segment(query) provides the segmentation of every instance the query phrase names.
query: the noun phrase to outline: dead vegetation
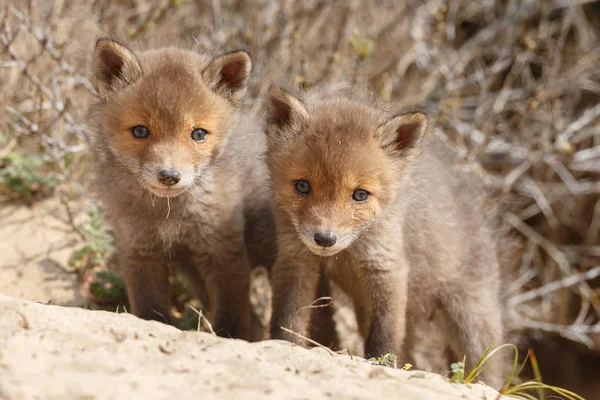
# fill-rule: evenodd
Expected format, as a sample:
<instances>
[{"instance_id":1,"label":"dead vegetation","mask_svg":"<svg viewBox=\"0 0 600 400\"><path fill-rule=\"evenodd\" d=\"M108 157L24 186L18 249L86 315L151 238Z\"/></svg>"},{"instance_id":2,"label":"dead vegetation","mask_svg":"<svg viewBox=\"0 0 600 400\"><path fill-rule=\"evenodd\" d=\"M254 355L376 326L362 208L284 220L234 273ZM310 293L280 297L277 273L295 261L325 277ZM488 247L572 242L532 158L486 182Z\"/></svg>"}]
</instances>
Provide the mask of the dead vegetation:
<instances>
[{"instance_id":1,"label":"dead vegetation","mask_svg":"<svg viewBox=\"0 0 600 400\"><path fill-rule=\"evenodd\" d=\"M253 55L254 71L247 106L257 113L263 109L262 95L270 83L284 81L304 88L341 79L372 85L381 98L394 100L401 108L425 107L435 123L434 133L450 143L465 166L481 173L493 194L502 199L504 221L523 243L515 278L506 293L512 329L530 329L539 334L558 334L600 351L600 335L598 295L600 264L600 1L587 0L484 0L377 1L209 0L84 0L25 1L11 0L0 5L0 185L3 193L48 193L39 188L52 181L49 191L62 199L66 207L79 196L85 196L88 127L87 113L95 94L86 76L87 59L98 35L113 35L132 42L189 42L202 49L215 47L224 50L244 47ZM16 159L40 157L15 188L15 180L4 178Z\"/></svg>"}]
</instances>

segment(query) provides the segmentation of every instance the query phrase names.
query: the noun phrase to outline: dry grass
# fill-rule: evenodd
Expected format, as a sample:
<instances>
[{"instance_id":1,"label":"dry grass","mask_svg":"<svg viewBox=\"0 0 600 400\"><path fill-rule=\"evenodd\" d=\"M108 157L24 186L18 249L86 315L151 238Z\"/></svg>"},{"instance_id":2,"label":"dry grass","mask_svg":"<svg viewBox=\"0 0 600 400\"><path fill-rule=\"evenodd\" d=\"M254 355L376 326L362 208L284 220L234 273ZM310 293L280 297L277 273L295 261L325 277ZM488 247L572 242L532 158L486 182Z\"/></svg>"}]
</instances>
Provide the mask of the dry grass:
<instances>
[{"instance_id":1,"label":"dry grass","mask_svg":"<svg viewBox=\"0 0 600 400\"><path fill-rule=\"evenodd\" d=\"M10 0L0 8L0 158L9 153L41 154L47 163L42 171L60 182L54 193L67 201L85 193L88 124L87 111L94 94L86 75L86 62L97 35L114 35L132 41L195 41L199 49L214 47L225 50L242 47L251 51L255 65L248 105L255 113L263 111L262 95L272 81L307 87L340 79L371 84L382 98L396 101L399 107L425 106L435 124L434 133L450 144L466 167L481 173L492 193L503 198L503 218L524 243L516 278L507 291L511 329L529 328L541 332L557 333L600 350L599 304L597 295L600 248L600 1L587 0L433 0L429 1L291 0L224 1L146 0L84 0L24 1Z\"/></svg>"}]
</instances>

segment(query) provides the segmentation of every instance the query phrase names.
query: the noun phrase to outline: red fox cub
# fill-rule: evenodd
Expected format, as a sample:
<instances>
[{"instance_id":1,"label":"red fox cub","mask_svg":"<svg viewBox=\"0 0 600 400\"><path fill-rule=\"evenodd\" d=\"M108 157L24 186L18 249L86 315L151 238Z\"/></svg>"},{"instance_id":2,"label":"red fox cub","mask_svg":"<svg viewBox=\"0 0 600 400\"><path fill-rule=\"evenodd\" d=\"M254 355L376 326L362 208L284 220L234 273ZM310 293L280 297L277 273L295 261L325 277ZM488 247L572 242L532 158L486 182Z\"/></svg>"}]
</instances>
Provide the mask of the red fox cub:
<instances>
[{"instance_id":1,"label":"red fox cub","mask_svg":"<svg viewBox=\"0 0 600 400\"><path fill-rule=\"evenodd\" d=\"M220 336L249 339L251 313L249 295L250 263L269 266L274 257L273 239L264 238L274 230L265 225L271 220L269 199L266 189L269 175L263 160L266 149L263 123L239 112L246 92L252 61L245 51L235 51L213 58L180 48L170 47L134 52L114 40L100 38L96 43L92 64L92 80L100 99L94 111L95 135L92 150L96 157L97 191L116 236L120 265L133 313L139 317L170 323L169 265L176 265L187 275L204 304L208 305L213 327Z\"/></svg>"},{"instance_id":2,"label":"red fox cub","mask_svg":"<svg viewBox=\"0 0 600 400\"><path fill-rule=\"evenodd\" d=\"M307 335L311 321L306 308L315 298L320 268L323 264L328 277L353 298L360 331L365 340L364 350L367 357L377 357L392 351L405 360L410 359L411 342L428 333L411 331L411 319L428 318L437 310L448 344L461 359L464 353L471 367L482 356L488 346L502 343L501 307L499 293L499 269L492 229L486 215L481 187L453 167L452 158L440 143L426 137L427 119L421 111L393 115L375 104L367 93L357 90L309 93L298 98L279 87L271 86L268 93L267 162L271 174L278 242L278 255L272 272L273 302L271 338L299 341L298 337L280 329L284 327L302 335ZM483 378L498 387L501 377L497 368L489 367Z\"/></svg>"}]
</instances>

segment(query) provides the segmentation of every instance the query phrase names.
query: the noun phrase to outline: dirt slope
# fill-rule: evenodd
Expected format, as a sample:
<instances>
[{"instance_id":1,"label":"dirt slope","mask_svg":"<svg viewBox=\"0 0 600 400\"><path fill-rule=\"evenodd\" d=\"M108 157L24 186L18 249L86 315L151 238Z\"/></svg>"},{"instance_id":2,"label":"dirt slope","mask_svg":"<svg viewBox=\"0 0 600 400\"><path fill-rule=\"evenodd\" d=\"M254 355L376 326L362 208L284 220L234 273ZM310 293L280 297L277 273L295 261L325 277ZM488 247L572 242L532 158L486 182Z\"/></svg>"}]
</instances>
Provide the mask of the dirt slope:
<instances>
[{"instance_id":1,"label":"dirt slope","mask_svg":"<svg viewBox=\"0 0 600 400\"><path fill-rule=\"evenodd\" d=\"M80 306L85 305L85 300L79 296L75 274L68 269L68 259L80 240L67 222L67 216L58 198L50 198L28 207L19 203L0 203L0 293L20 298L63 305ZM84 217L77 204L75 217L78 221Z\"/></svg>"},{"instance_id":2,"label":"dirt slope","mask_svg":"<svg viewBox=\"0 0 600 400\"><path fill-rule=\"evenodd\" d=\"M322 349L309 350L283 342L269 341L249 344L243 341L219 338L209 334L181 331L159 323L143 321L131 315L47 305L0 295L0 399L164 399L168 398L191 399L364 399L382 398L405 399L495 399L498 393L480 383L470 386L451 384L438 375L374 366L359 358L332 354Z\"/></svg>"}]
</instances>

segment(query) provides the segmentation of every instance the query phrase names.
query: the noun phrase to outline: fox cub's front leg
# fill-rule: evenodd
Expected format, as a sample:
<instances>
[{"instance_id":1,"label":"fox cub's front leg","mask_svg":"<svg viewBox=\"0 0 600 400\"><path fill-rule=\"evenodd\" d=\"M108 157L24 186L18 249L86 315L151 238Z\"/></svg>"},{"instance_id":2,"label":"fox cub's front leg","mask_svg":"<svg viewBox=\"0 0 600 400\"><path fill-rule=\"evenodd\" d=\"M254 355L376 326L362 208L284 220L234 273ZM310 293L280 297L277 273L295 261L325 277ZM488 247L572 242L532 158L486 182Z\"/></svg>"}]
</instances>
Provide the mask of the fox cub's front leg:
<instances>
[{"instance_id":1,"label":"fox cub's front leg","mask_svg":"<svg viewBox=\"0 0 600 400\"><path fill-rule=\"evenodd\" d=\"M328 306L322 307L317 307L312 310L310 329L310 338L318 343L322 345L336 350L340 350L340 341L338 335L334 318L333 300ZM321 270L315 299L324 298L332 298L332 289L330 279L324 265L321 265Z\"/></svg>"},{"instance_id":2,"label":"fox cub's front leg","mask_svg":"<svg viewBox=\"0 0 600 400\"><path fill-rule=\"evenodd\" d=\"M403 355L403 346L406 330L407 287L408 269L397 269L393 262L386 262L360 261L359 265L358 278L362 285L361 289L355 291L356 310L362 310L358 318L361 332L366 333L365 344L365 357L377 357L392 352L398 355Z\"/></svg>"},{"instance_id":3,"label":"fox cub's front leg","mask_svg":"<svg viewBox=\"0 0 600 400\"><path fill-rule=\"evenodd\" d=\"M209 307L212 318L212 328L218 336L250 340L250 320L251 316L250 295L250 267L244 246L237 246L220 254L198 254L195 258L196 264L201 270L208 296Z\"/></svg>"},{"instance_id":4,"label":"fox cub's front leg","mask_svg":"<svg viewBox=\"0 0 600 400\"><path fill-rule=\"evenodd\" d=\"M158 250L152 249L130 248L123 246L119 254L119 262L125 284L126 290L132 313L140 318L172 324L173 322L170 316L170 309L171 305L169 285L169 270L164 256Z\"/></svg>"},{"instance_id":5,"label":"fox cub's front leg","mask_svg":"<svg viewBox=\"0 0 600 400\"><path fill-rule=\"evenodd\" d=\"M293 257L279 255L272 270L272 287L273 293L271 327L271 338L287 340L298 344L302 340L297 336L280 328L287 328L302 336L308 336L311 317L311 309L307 308L315 299L320 273L318 260L309 255L302 257Z\"/></svg>"},{"instance_id":6,"label":"fox cub's front leg","mask_svg":"<svg viewBox=\"0 0 600 400\"><path fill-rule=\"evenodd\" d=\"M467 364L471 368L482 357L489 346L502 346L503 332L500 301L498 295L497 281L491 278L494 274L490 274L490 278L470 281L466 279L448 286L448 290L442 291L443 302L450 330L449 335L453 335L454 350L461 359L465 355ZM506 352L499 352L494 363L489 366L481 375L482 380L496 389L501 388L505 374L505 365L502 357L506 357Z\"/></svg>"}]
</instances>

